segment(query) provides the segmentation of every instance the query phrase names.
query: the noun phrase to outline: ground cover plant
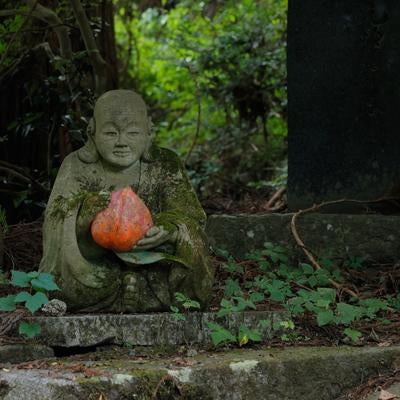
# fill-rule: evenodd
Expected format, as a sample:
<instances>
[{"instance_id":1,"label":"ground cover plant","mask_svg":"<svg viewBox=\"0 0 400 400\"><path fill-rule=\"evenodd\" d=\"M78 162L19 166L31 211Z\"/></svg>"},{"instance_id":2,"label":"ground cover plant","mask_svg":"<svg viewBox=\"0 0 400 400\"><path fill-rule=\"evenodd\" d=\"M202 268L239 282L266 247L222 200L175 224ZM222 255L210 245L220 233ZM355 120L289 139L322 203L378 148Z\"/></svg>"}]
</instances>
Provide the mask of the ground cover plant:
<instances>
[{"instance_id":1,"label":"ground cover plant","mask_svg":"<svg viewBox=\"0 0 400 400\"><path fill-rule=\"evenodd\" d=\"M48 292L60 290L54 281L54 277L50 274L36 271L26 272L14 270L11 273L11 279L9 283L14 293L0 297L0 312L12 312L16 311L17 307L28 310L33 316L41 307L49 302L48 296ZM29 322L22 320L19 323L18 333L27 338L32 338L40 334L41 330L39 323L35 322ZM0 333L10 326L10 320L5 318L0 326ZM16 315L14 323L26 316L25 312ZM3 277L3 281L0 285L7 285L7 280Z\"/></svg>"},{"instance_id":2,"label":"ground cover plant","mask_svg":"<svg viewBox=\"0 0 400 400\"><path fill-rule=\"evenodd\" d=\"M210 327L214 344L237 343L241 345L251 342L261 342L264 330L268 328L279 333L278 341L290 343L300 343L324 341L361 344L371 342L383 342L387 339L397 341L397 329L399 324L400 298L398 291L399 266L373 267L365 265L361 258L352 258L338 263L328 258L320 258L321 269L317 270L307 263L292 264L285 249L281 246L266 242L263 249L250 253L247 260L237 261L224 252L220 252L218 284L213 304L213 308L221 318L230 313L248 310L273 310L284 311L287 318L275 324L271 321L262 321L258 329L250 331L243 327L237 332L229 332L221 325L213 323ZM356 297L352 297L344 290L346 286L356 293ZM344 288L339 290L331 285L332 280Z\"/></svg>"},{"instance_id":3,"label":"ground cover plant","mask_svg":"<svg viewBox=\"0 0 400 400\"><path fill-rule=\"evenodd\" d=\"M249 254L246 260L236 260L224 251L220 251L213 259L217 269L217 278L209 310L216 312L221 322L210 322L208 326L214 346L230 345L273 344L278 345L343 343L360 345L370 343L388 343L398 342L398 327L400 323L400 295L398 291L400 272L399 265L369 266L360 258L351 258L338 262L328 258L320 258L321 270L316 270L307 262L293 263L289 258L286 249L282 246L266 242L263 248ZM25 307L32 314L37 313L42 305L48 303L47 292L59 289L51 275L35 272L12 271L10 283L6 278L6 274L2 274L2 297L0 297L0 311L9 312ZM261 320L255 329L242 324L237 331L231 331L224 326L224 318L233 313L240 313L248 310L279 311L284 317L277 321L270 319ZM183 321L187 313L200 310L200 304L181 293L175 293L176 304L170 308L176 321ZM27 337L32 337L40 333L40 327L24 325L20 325L20 333ZM344 288L351 288L357 296L352 298L346 291L331 287L332 279ZM265 331L273 332L273 338L265 340Z\"/></svg>"},{"instance_id":4,"label":"ground cover plant","mask_svg":"<svg viewBox=\"0 0 400 400\"><path fill-rule=\"evenodd\" d=\"M260 210L263 205L263 199L273 191L276 184L283 186L286 180L287 97L286 92L286 28L287 0L199 1L190 0L133 2L124 0L105 1L95 0L76 1L63 0L39 1L32 19L29 10L35 5L34 1L16 0L4 2L0 15L0 82L5 89L0 97L4 115L0 123L0 177L5 189L1 202L5 208L9 222L32 221L41 215L59 167L64 158L83 144L93 102L101 91L98 82L106 83L103 89L131 88L142 94L149 106L157 142L178 152L187 166L191 180L208 210ZM72 3L82 7L88 21L77 20ZM89 42L98 46L86 47ZM86 40L92 35L94 40Z\"/></svg>"}]
</instances>

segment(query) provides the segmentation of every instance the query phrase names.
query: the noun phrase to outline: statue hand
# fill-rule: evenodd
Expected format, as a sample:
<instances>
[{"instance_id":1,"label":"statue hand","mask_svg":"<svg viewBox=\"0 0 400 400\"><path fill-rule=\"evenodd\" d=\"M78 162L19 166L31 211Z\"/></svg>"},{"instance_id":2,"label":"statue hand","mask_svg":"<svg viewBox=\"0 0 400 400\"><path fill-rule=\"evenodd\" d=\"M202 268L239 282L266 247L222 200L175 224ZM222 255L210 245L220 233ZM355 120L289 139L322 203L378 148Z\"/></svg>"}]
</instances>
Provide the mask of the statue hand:
<instances>
[{"instance_id":1,"label":"statue hand","mask_svg":"<svg viewBox=\"0 0 400 400\"><path fill-rule=\"evenodd\" d=\"M139 241L135 247L135 249L142 250L147 250L158 246L168 241L175 241L175 232L172 233L165 230L163 226L154 226L149 229L146 233L145 237Z\"/></svg>"}]
</instances>

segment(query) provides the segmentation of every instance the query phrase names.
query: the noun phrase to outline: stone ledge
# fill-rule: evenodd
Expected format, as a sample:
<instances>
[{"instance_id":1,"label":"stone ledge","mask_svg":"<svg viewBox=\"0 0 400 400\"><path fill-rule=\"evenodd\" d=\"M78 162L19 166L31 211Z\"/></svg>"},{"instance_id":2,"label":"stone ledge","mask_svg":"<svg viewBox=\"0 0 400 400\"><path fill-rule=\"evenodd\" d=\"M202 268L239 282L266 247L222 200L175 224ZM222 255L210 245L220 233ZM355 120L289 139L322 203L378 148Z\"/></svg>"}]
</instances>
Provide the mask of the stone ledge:
<instances>
[{"instance_id":1,"label":"stone ledge","mask_svg":"<svg viewBox=\"0 0 400 400\"><path fill-rule=\"evenodd\" d=\"M49 358L54 356L54 352L50 347L42 345L36 344L11 344L9 345L0 345L0 363L18 363L44 358Z\"/></svg>"},{"instance_id":2,"label":"stone ledge","mask_svg":"<svg viewBox=\"0 0 400 400\"><path fill-rule=\"evenodd\" d=\"M225 352L198 354L183 366L174 358L140 361L130 358L101 361L79 360L79 365L91 369L90 377L75 367L77 363L72 360L59 360L57 368L47 367L43 369L23 370L15 368L0 371L0 400L46 400L51 399L76 400L92 398L98 399L101 395L109 400L118 399L153 399L156 387L161 398L169 398L217 400L223 399L238 400L244 399L285 400L334 400L370 377L389 372L394 368L400 356L400 346L387 347L389 348L370 347L358 348L340 347L324 348L318 347L254 350L239 350L231 349Z\"/></svg>"},{"instance_id":3,"label":"stone ledge","mask_svg":"<svg viewBox=\"0 0 400 400\"><path fill-rule=\"evenodd\" d=\"M270 319L276 321L281 320L286 314L266 311L249 311L241 313L233 313L221 320L217 318L216 313L206 313L194 312L186 314L186 321L176 321L172 313L137 314L118 314L76 315L57 317L35 317L30 319L39 322L42 328L41 338L50 346L72 347L77 346L85 347L98 345L104 343L122 345L127 344L143 346L164 346L186 344L205 344L211 341L207 322L218 322L227 328L233 330L238 330L242 324L249 328L256 328L261 320ZM271 337L271 330L265 330L265 338Z\"/></svg>"},{"instance_id":4,"label":"stone ledge","mask_svg":"<svg viewBox=\"0 0 400 400\"><path fill-rule=\"evenodd\" d=\"M371 262L396 262L400 260L400 216L369 215L327 214L308 214L298 218L297 225L298 230L306 245L317 254L332 257L338 259L345 259L349 257L362 257ZM304 257L295 242L290 229L290 222L293 214L277 214L243 215L210 215L207 224L207 232L212 248L224 248L236 257L243 258L251 251L262 248L265 241L279 244L287 248L291 256L298 259Z\"/></svg>"}]
</instances>

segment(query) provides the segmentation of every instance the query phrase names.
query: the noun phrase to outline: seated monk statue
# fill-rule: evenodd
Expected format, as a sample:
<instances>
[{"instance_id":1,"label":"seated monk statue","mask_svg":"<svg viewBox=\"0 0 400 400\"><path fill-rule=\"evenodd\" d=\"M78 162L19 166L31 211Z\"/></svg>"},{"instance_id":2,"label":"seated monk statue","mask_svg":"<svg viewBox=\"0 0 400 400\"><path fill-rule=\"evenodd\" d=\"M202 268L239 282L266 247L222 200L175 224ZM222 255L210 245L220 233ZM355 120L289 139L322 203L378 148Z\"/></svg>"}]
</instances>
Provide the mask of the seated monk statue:
<instances>
[{"instance_id":1,"label":"seated monk statue","mask_svg":"<svg viewBox=\"0 0 400 400\"><path fill-rule=\"evenodd\" d=\"M132 90L113 90L102 95L95 104L93 119L89 123L87 131L88 140L84 146L66 157L60 168L46 208L43 235L44 254L39 269L53 274L61 290L57 297L65 301L70 311L89 312L143 312L168 310L175 301L175 293L180 292L205 306L210 295L213 282L213 273L208 256L208 247L204 232L206 217L177 155L173 152L153 144L149 120L144 100ZM93 240L90 229L93 218L108 206L111 192L129 187L140 197L152 214L153 225L130 252L123 254L101 247ZM141 255L135 259L135 252Z\"/></svg>"}]
</instances>

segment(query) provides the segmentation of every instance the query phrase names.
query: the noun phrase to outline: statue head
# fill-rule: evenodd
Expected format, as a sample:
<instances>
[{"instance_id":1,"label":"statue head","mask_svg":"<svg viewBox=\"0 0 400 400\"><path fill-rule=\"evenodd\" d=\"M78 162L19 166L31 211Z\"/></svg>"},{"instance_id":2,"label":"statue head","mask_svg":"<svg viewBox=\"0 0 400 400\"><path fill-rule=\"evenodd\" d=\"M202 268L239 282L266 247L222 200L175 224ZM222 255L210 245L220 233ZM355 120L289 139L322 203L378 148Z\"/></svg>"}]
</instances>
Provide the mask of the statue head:
<instances>
[{"instance_id":1,"label":"statue head","mask_svg":"<svg viewBox=\"0 0 400 400\"><path fill-rule=\"evenodd\" d=\"M148 158L148 154L151 143L150 123L147 114L146 106L141 96L132 91L126 90L113 90L106 93L99 97L95 105L93 118L90 122L88 128L88 141L84 147L78 153L81 160L88 163L95 162L100 158L106 164L114 168L126 168L134 164L139 160Z\"/></svg>"}]
</instances>

